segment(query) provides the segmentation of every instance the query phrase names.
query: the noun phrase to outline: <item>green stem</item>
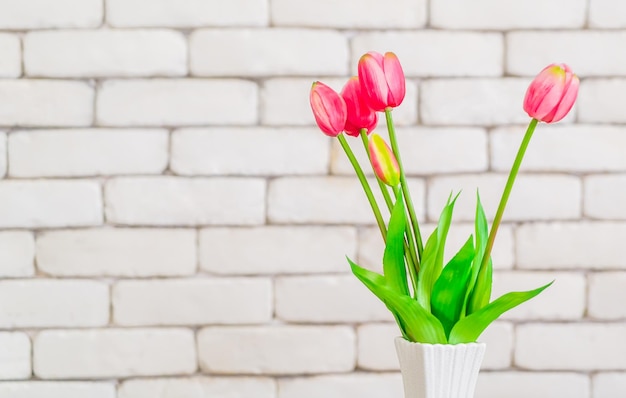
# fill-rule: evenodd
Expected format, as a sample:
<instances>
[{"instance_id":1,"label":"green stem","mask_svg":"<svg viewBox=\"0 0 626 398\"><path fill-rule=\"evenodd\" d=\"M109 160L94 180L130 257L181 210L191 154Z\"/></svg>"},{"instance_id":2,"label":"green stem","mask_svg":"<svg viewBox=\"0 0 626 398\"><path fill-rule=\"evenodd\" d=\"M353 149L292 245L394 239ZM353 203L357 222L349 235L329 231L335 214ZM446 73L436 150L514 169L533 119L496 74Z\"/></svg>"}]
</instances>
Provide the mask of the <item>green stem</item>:
<instances>
[{"instance_id":1,"label":"green stem","mask_svg":"<svg viewBox=\"0 0 626 398\"><path fill-rule=\"evenodd\" d=\"M370 186L359 163L346 140L344 134L340 133L337 137L341 145L353 167L364 190L375 217L384 242L386 241L387 230L384 221L377 203L374 197Z\"/></svg>"},{"instance_id":2,"label":"green stem","mask_svg":"<svg viewBox=\"0 0 626 398\"><path fill-rule=\"evenodd\" d=\"M384 199L388 209L391 213L393 207L393 203L390 195L385 184L377 177L376 178L377 182L379 186ZM363 144L369 160L371 165L371 157L369 151L369 143L367 135L367 129L361 129L360 134Z\"/></svg>"},{"instance_id":3,"label":"green stem","mask_svg":"<svg viewBox=\"0 0 626 398\"><path fill-rule=\"evenodd\" d=\"M410 195L398 146L395 130L391 113L391 108L386 108L385 113L389 136L392 149L398 163L400 171L400 180L405 201L409 214L409 216L417 244L417 255L418 261L422 258L423 246L418 222Z\"/></svg>"},{"instance_id":4,"label":"green stem","mask_svg":"<svg viewBox=\"0 0 626 398\"><path fill-rule=\"evenodd\" d=\"M488 263L498 229L502 219L503 213L509 198L512 188L520 167L523 158L532 136L538 123L538 119L532 119L528 127L517 154L510 172L495 216L492 224L481 265L481 269L485 267Z\"/></svg>"},{"instance_id":5,"label":"green stem","mask_svg":"<svg viewBox=\"0 0 626 398\"><path fill-rule=\"evenodd\" d=\"M418 288L418 284L419 262L416 257L415 246L415 242L412 235L409 224L407 222L405 233L408 237L410 243L404 242L405 255L407 260L407 266L409 273L413 289L413 294L414 298L417 298ZM402 201L402 195L400 187L395 187L394 190L396 201Z\"/></svg>"}]
</instances>

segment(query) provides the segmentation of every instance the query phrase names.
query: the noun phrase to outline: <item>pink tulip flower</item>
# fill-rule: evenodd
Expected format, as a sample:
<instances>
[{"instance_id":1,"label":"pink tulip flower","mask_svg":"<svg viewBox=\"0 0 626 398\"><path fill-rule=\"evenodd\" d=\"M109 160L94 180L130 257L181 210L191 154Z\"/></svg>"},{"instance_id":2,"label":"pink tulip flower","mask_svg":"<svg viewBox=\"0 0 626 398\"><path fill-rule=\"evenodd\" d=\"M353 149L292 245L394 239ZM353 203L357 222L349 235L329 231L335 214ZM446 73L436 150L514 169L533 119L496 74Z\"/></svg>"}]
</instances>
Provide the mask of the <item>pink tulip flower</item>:
<instances>
[{"instance_id":1,"label":"pink tulip flower","mask_svg":"<svg viewBox=\"0 0 626 398\"><path fill-rule=\"evenodd\" d=\"M323 133L331 137L335 137L342 133L346 124L347 112L346 104L342 97L335 91L331 88L323 83L319 82L314 82L310 92L310 103L316 122Z\"/></svg>"},{"instance_id":2,"label":"pink tulip flower","mask_svg":"<svg viewBox=\"0 0 626 398\"><path fill-rule=\"evenodd\" d=\"M356 76L349 79L342 91L341 95L346 103L347 107L347 118L344 130L349 135L356 137L360 135L361 129L366 129L368 134L376 127L378 121L378 117L375 111L370 108L363 97L360 82Z\"/></svg>"},{"instance_id":3,"label":"pink tulip flower","mask_svg":"<svg viewBox=\"0 0 626 398\"><path fill-rule=\"evenodd\" d=\"M406 90L404 73L397 57L394 53L388 52L383 55L376 52L369 52L362 56L358 64L358 75L362 90L368 106L375 111L383 111L388 108L395 108L401 104L405 96Z\"/></svg>"},{"instance_id":4,"label":"pink tulip flower","mask_svg":"<svg viewBox=\"0 0 626 398\"><path fill-rule=\"evenodd\" d=\"M524 101L524 109L530 117L548 123L558 122L566 116L574 105L577 97L579 86L579 79L566 64L551 64L545 68L537 75L528 88Z\"/></svg>"},{"instance_id":5,"label":"pink tulip flower","mask_svg":"<svg viewBox=\"0 0 626 398\"><path fill-rule=\"evenodd\" d=\"M370 156L373 169L377 177L384 183L393 187L397 186L400 182L400 169L397 160L392 151L383 138L376 134L372 134L369 141L368 149Z\"/></svg>"}]
</instances>

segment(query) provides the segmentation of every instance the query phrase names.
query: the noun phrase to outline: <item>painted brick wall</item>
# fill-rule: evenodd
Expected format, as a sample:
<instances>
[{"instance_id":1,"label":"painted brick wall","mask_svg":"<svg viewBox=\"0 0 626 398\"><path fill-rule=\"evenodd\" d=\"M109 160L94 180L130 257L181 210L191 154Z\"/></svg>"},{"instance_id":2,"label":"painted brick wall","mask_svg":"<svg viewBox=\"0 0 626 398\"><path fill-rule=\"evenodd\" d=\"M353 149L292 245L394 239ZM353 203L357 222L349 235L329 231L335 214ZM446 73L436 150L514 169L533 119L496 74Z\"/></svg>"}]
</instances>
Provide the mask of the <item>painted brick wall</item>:
<instances>
[{"instance_id":1,"label":"painted brick wall","mask_svg":"<svg viewBox=\"0 0 626 398\"><path fill-rule=\"evenodd\" d=\"M417 211L428 232L450 191L463 189L449 246L459 246L471 230L474 190L479 187L488 213L492 215L527 119L520 104L530 78L550 61L567 62L583 77L578 105L561 125L541 126L530 147L495 249L495 294L557 281L544 295L505 316L483 335L488 351L476 398L617 398L626 396L626 177L626 1L615 0L0 0L0 378L0 398L358 398L403 397L392 340L399 333L387 311L349 273L344 254L379 269L383 248L364 198L338 146L316 130L308 105L309 83L320 78L339 89L363 52L393 50L401 57L408 79L407 98L395 115Z\"/></svg>"}]
</instances>

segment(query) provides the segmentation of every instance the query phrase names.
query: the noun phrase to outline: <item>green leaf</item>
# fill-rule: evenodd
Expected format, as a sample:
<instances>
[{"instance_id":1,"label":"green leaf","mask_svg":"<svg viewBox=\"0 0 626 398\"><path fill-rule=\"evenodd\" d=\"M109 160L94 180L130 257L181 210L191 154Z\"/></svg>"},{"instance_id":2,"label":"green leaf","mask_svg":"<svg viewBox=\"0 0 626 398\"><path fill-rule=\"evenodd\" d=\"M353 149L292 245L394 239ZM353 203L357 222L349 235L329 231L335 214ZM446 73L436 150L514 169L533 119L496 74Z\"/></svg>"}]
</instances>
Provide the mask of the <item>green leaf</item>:
<instances>
[{"instance_id":1,"label":"green leaf","mask_svg":"<svg viewBox=\"0 0 626 398\"><path fill-rule=\"evenodd\" d=\"M445 344L447 340L442 326L438 319L424 309L413 299L407 295L397 293L386 284L385 277L376 273L360 267L348 258L353 273L361 282L381 300L394 315L399 325L403 330L403 335L411 341L432 344Z\"/></svg>"},{"instance_id":2,"label":"green leaf","mask_svg":"<svg viewBox=\"0 0 626 398\"><path fill-rule=\"evenodd\" d=\"M393 207L389 224L387 236L387 241L383 258L383 272L386 280L390 288L401 294L409 295L404 257L404 234L406 226L406 218L403 200L400 198Z\"/></svg>"},{"instance_id":3,"label":"green leaf","mask_svg":"<svg viewBox=\"0 0 626 398\"><path fill-rule=\"evenodd\" d=\"M493 267L491 257L484 268L483 266L479 271L476 283L468 301L467 314L469 315L485 307L491 301Z\"/></svg>"},{"instance_id":4,"label":"green leaf","mask_svg":"<svg viewBox=\"0 0 626 398\"><path fill-rule=\"evenodd\" d=\"M449 340L450 344L455 344L475 342L485 329L495 320L505 312L536 296L552 284L553 282L534 290L523 292L512 292L504 295L472 314L460 320L453 328L450 334Z\"/></svg>"},{"instance_id":5,"label":"green leaf","mask_svg":"<svg viewBox=\"0 0 626 398\"><path fill-rule=\"evenodd\" d=\"M485 270L481 278L481 283L479 287L476 287L477 282L481 268L483 258L486 248L488 237L488 222L477 190L476 197L477 202L476 207L475 225L476 243L476 252L472 267L472 274L471 274L462 313L462 317L467 313L468 315L485 305L489 302L491 294L491 270ZM476 297L473 301L478 308L470 308L469 303L475 293ZM491 258L487 267L491 269Z\"/></svg>"},{"instance_id":6,"label":"green leaf","mask_svg":"<svg viewBox=\"0 0 626 398\"><path fill-rule=\"evenodd\" d=\"M420 305L429 312L431 312L431 296L433 287L436 281L439 277L443 268L443 259L446 240L452 218L455 203L459 194L451 201L449 199L440 216L438 226L429 238L422 254L422 261L419 274L417 299Z\"/></svg>"},{"instance_id":7,"label":"green leaf","mask_svg":"<svg viewBox=\"0 0 626 398\"><path fill-rule=\"evenodd\" d=\"M475 252L473 244L473 236L470 237L461 249L443 269L433 288L431 300L432 314L436 316L443 325L445 333L448 336L453 326L460 318L466 295L467 285L472 268L472 262L475 256Z\"/></svg>"}]
</instances>

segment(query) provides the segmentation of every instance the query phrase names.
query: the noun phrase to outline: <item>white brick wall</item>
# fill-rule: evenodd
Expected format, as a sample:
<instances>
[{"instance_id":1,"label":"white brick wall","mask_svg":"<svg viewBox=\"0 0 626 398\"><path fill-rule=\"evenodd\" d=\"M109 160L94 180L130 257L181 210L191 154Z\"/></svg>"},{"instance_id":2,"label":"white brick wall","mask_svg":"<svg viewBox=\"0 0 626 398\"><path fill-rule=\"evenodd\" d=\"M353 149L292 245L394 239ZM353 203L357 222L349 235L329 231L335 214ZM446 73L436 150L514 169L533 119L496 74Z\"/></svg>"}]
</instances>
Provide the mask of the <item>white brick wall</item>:
<instances>
[{"instance_id":1,"label":"white brick wall","mask_svg":"<svg viewBox=\"0 0 626 398\"><path fill-rule=\"evenodd\" d=\"M493 251L495 274L494 298L509 290L530 289L555 279L554 285L540 297L507 314L479 338L489 345L475 395L482 398L523 397L617 398L626 388L626 293L626 261L621 250L626 234L626 55L626 3L620 0L228 0L0 0L0 398L204 398L208 396L266 398L403 397L393 339L399 332L387 310L349 272L345 255L372 269L380 271L383 246L368 205L337 141L318 132L307 97L312 81L321 80L340 91L362 53L372 50L397 52L408 78L405 102L393 114L423 235L429 235L449 193L461 191L446 251L448 260L472 232L476 189L480 189L487 216L491 218L528 119L520 105L530 79L548 62L568 62L582 79L578 104L561 125L540 125L530 145ZM349 137L351 146L366 167L361 141Z\"/></svg>"},{"instance_id":2,"label":"white brick wall","mask_svg":"<svg viewBox=\"0 0 626 398\"><path fill-rule=\"evenodd\" d=\"M141 398L148 397L171 398L200 398L205 397L231 395L244 397L275 398L276 390L275 382L271 379L265 378L240 377L234 378L206 377L208 378L178 378L156 379L141 379L125 381L118 389L118 398Z\"/></svg>"},{"instance_id":3,"label":"white brick wall","mask_svg":"<svg viewBox=\"0 0 626 398\"><path fill-rule=\"evenodd\" d=\"M187 74L187 46L183 34L165 30L105 30L83 31L69 30L67 31L46 31L27 34L24 39L24 63L26 75L37 77L89 77L112 76L177 76Z\"/></svg>"},{"instance_id":4,"label":"white brick wall","mask_svg":"<svg viewBox=\"0 0 626 398\"><path fill-rule=\"evenodd\" d=\"M40 332L36 337L34 343L34 374L42 379L87 378L105 379L115 377L175 375L195 373L196 365L195 343L193 332L189 330L177 329L105 329L103 330L53 330Z\"/></svg>"}]
</instances>

